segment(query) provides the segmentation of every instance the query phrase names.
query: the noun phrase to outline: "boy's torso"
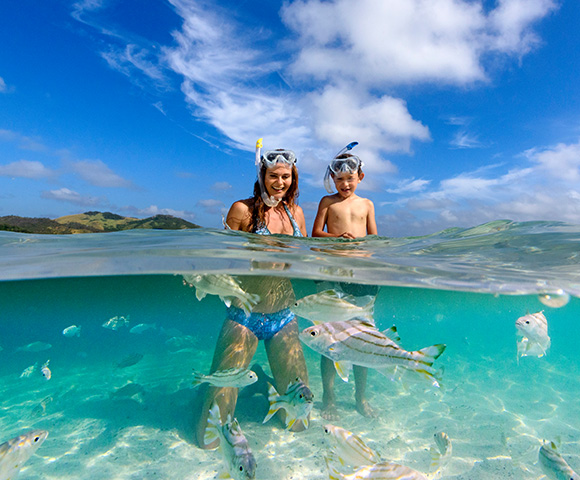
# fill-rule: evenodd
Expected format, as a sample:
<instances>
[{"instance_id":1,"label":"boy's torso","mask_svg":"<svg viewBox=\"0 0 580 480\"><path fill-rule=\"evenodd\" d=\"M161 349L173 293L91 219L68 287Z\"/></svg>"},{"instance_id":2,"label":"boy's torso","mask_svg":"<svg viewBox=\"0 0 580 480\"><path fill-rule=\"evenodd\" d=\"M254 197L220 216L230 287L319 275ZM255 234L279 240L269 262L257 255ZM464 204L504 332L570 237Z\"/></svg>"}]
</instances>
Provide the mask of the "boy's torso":
<instances>
[{"instance_id":1,"label":"boy's torso","mask_svg":"<svg viewBox=\"0 0 580 480\"><path fill-rule=\"evenodd\" d=\"M358 197L334 202L328 206L327 225L326 224L328 233L337 234L341 234L348 231L357 237L367 236L368 200Z\"/></svg>"}]
</instances>

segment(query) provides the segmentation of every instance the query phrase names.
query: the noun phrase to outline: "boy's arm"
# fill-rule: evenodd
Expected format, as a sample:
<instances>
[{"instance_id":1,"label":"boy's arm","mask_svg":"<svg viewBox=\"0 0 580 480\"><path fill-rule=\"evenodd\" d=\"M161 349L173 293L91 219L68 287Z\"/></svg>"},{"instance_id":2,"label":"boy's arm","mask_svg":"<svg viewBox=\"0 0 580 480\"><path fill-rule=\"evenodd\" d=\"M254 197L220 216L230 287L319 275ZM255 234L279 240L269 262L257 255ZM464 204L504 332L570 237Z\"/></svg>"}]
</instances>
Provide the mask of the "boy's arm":
<instances>
[{"instance_id":1,"label":"boy's arm","mask_svg":"<svg viewBox=\"0 0 580 480\"><path fill-rule=\"evenodd\" d=\"M369 207L367 215L367 235L377 235L378 233L377 227L376 225L374 205L372 201L369 200Z\"/></svg>"},{"instance_id":2,"label":"boy's arm","mask_svg":"<svg viewBox=\"0 0 580 480\"><path fill-rule=\"evenodd\" d=\"M326 225L327 217L328 213L328 209L330 202L326 201L326 196L320 202L315 220L314 221L312 232L312 237L335 237L338 235L331 234L323 230Z\"/></svg>"}]
</instances>

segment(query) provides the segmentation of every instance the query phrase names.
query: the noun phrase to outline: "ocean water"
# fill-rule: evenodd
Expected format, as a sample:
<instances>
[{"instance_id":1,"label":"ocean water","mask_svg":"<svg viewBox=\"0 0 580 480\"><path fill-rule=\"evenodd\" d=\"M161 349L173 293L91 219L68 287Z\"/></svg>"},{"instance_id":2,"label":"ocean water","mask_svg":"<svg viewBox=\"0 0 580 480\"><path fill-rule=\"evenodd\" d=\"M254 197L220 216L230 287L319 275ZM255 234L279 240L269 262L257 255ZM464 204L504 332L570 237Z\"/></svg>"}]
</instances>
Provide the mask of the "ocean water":
<instances>
[{"instance_id":1,"label":"ocean water","mask_svg":"<svg viewBox=\"0 0 580 480\"><path fill-rule=\"evenodd\" d=\"M297 298L317 292L318 280L380 286L375 305L375 320L380 330L395 324L407 351L443 342L448 348L435 363L442 383L439 389L412 373L392 379L369 370L367 393L378 418L368 419L355 412L354 383L335 382L340 418L332 423L358 434L386 460L397 462L427 474L432 473L430 453L435 432L445 431L453 443L453 454L438 477L457 480L542 479L537 453L544 440L556 441L565 460L580 472L580 226L548 222L518 223L499 221L469 229L454 229L423 237L403 238L370 237L360 242L255 235L206 229L186 231L137 231L69 236L44 236L0 232L0 443L33 428L47 429L49 437L22 469L19 479L215 479L221 460L220 452L200 450L193 445L193 404L197 390L191 385L192 369L208 373L226 306L215 295L196 300L195 289L183 284L183 273L227 273L239 276L269 275L290 278ZM327 451L322 428L319 354L304 347L315 403L309 430L298 433L288 432L275 420L261 424L269 408L266 398L239 399L236 415L258 462L256 479L327 479L324 456ZM544 310L552 343L546 356L516 358L516 318ZM101 326L114 316L129 319L129 327L114 331ZM270 373L262 341L253 360ZM81 326L81 336L68 338L61 333L69 325ZM21 350L36 341L52 347L38 352ZM39 371L47 359L53 376L47 381ZM130 328L140 323L152 325L146 332L130 333ZM38 365L30 377L20 377L24 369ZM299 319L300 329L311 325L307 320Z\"/></svg>"}]
</instances>

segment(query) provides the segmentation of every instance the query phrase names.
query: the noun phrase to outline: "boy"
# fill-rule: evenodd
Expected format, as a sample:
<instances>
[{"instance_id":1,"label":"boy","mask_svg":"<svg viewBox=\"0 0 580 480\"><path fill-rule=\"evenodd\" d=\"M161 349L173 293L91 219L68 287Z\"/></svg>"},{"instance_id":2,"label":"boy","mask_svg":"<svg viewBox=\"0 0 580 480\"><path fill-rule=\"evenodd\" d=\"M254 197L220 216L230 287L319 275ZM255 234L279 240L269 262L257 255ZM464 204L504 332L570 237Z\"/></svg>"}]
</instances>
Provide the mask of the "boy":
<instances>
[{"instance_id":1,"label":"boy","mask_svg":"<svg viewBox=\"0 0 580 480\"><path fill-rule=\"evenodd\" d=\"M322 198L319 205L312 232L312 237L339 237L351 239L377 234L377 230L373 202L367 199L360 197L356 194L356 189L364 177L362 170L362 163L358 157L349 153L338 154L327 169L324 181L325 187L329 193L333 193L331 178L336 188L337 193ZM336 372L333 361L322 355L321 360L321 369L323 388L323 418L330 420L337 418L335 402L334 387ZM354 365L353 369L355 380L355 394L357 411L364 416L371 417L376 415L365 399L367 368Z\"/></svg>"}]
</instances>

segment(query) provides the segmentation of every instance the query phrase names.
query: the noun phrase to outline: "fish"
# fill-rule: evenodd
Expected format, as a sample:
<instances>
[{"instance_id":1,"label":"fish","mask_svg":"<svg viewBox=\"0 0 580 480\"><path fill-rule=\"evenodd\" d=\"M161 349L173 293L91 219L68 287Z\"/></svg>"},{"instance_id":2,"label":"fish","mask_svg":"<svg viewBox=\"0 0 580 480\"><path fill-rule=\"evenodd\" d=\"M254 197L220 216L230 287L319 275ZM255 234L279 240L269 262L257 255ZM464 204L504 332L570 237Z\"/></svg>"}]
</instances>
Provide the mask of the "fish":
<instances>
[{"instance_id":1,"label":"fish","mask_svg":"<svg viewBox=\"0 0 580 480\"><path fill-rule=\"evenodd\" d=\"M102 324L102 327L111 330L116 331L129 325L129 320L130 316L128 314L127 317L119 316L115 316L111 318Z\"/></svg>"},{"instance_id":2,"label":"fish","mask_svg":"<svg viewBox=\"0 0 580 480\"><path fill-rule=\"evenodd\" d=\"M546 442L539 448L539 462L543 471L547 477L553 480L580 480L580 475L573 470L571 468L558 451L556 444L553 442Z\"/></svg>"},{"instance_id":3,"label":"fish","mask_svg":"<svg viewBox=\"0 0 580 480\"><path fill-rule=\"evenodd\" d=\"M44 430L33 430L13 438L5 442L0 445L0 480L13 480L17 477L20 470L23 465L37 450L41 446L48 436L48 432Z\"/></svg>"},{"instance_id":4,"label":"fish","mask_svg":"<svg viewBox=\"0 0 580 480\"><path fill-rule=\"evenodd\" d=\"M360 480L364 479L375 480L427 480L426 476L415 470L399 464L390 462L382 462L371 465L363 466L359 468L352 474L343 474L338 471L334 464L337 459L332 454L325 457L330 480Z\"/></svg>"},{"instance_id":5,"label":"fish","mask_svg":"<svg viewBox=\"0 0 580 480\"><path fill-rule=\"evenodd\" d=\"M374 323L373 317L374 311L375 297L370 296L370 300L365 306L359 306L353 303L354 297L332 289L322 291L322 292L304 297L298 300L290 309L292 312L301 317L309 320L316 324L334 321L345 321L357 317L366 319Z\"/></svg>"},{"instance_id":6,"label":"fish","mask_svg":"<svg viewBox=\"0 0 580 480\"><path fill-rule=\"evenodd\" d=\"M81 330L81 326L71 325L63 330L62 334L66 337L71 338L75 336L80 338Z\"/></svg>"},{"instance_id":7,"label":"fish","mask_svg":"<svg viewBox=\"0 0 580 480\"><path fill-rule=\"evenodd\" d=\"M19 347L15 350L18 352L38 352L47 350L53 347L52 346L52 345L48 343L37 341L24 346Z\"/></svg>"},{"instance_id":8,"label":"fish","mask_svg":"<svg viewBox=\"0 0 580 480\"><path fill-rule=\"evenodd\" d=\"M255 383L258 379L257 374L252 370L245 368L231 368L229 369L216 371L209 375L204 375L194 371L193 375L194 377L192 384L196 386L204 383L208 383L213 386L220 387L232 387L241 388Z\"/></svg>"},{"instance_id":9,"label":"fish","mask_svg":"<svg viewBox=\"0 0 580 480\"><path fill-rule=\"evenodd\" d=\"M446 466L452 454L452 444L450 439L445 432L438 432L434 434L434 439L436 447L430 447L431 463L431 471L437 472Z\"/></svg>"},{"instance_id":10,"label":"fish","mask_svg":"<svg viewBox=\"0 0 580 480\"><path fill-rule=\"evenodd\" d=\"M20 376L20 378L28 378L35 372L38 367L38 363L35 363L35 364L28 367L24 369Z\"/></svg>"},{"instance_id":11,"label":"fish","mask_svg":"<svg viewBox=\"0 0 580 480\"><path fill-rule=\"evenodd\" d=\"M137 383L130 382L123 386L113 391L109 396L112 398L129 398L136 395L144 393L145 390L143 386Z\"/></svg>"},{"instance_id":12,"label":"fish","mask_svg":"<svg viewBox=\"0 0 580 480\"><path fill-rule=\"evenodd\" d=\"M188 274L183 275L184 283L195 287L196 291L196 298L201 301L207 294L216 295L224 302L227 307L231 306L232 297L240 300L242 307L247 316L251 313L252 309L262 299L259 295L249 293L243 290L238 282L233 276L226 274L213 274L201 275Z\"/></svg>"},{"instance_id":13,"label":"fish","mask_svg":"<svg viewBox=\"0 0 580 480\"><path fill-rule=\"evenodd\" d=\"M51 371L48 366L50 361L51 360L47 360L43 365L41 368L41 372L47 381L50 380L52 375Z\"/></svg>"},{"instance_id":14,"label":"fish","mask_svg":"<svg viewBox=\"0 0 580 480\"><path fill-rule=\"evenodd\" d=\"M41 402L32 409L31 414L32 417L36 417L44 415L46 412L47 406L54 401L54 400L53 396L49 395L49 396L45 397Z\"/></svg>"},{"instance_id":15,"label":"fish","mask_svg":"<svg viewBox=\"0 0 580 480\"><path fill-rule=\"evenodd\" d=\"M330 439L331 448L342 465L346 464L357 467L379 463L381 459L379 454L365 444L363 440L355 434L340 427L328 424L323 427L324 434Z\"/></svg>"},{"instance_id":16,"label":"fish","mask_svg":"<svg viewBox=\"0 0 580 480\"><path fill-rule=\"evenodd\" d=\"M157 328L157 325L154 323L150 324L142 323L132 327L129 331L130 333L135 334L141 334L149 330L153 330Z\"/></svg>"},{"instance_id":17,"label":"fish","mask_svg":"<svg viewBox=\"0 0 580 480\"><path fill-rule=\"evenodd\" d=\"M138 353L134 353L129 355L124 358L118 363L116 364L117 368L126 368L134 365L141 361L144 357L143 354Z\"/></svg>"},{"instance_id":18,"label":"fish","mask_svg":"<svg viewBox=\"0 0 580 480\"><path fill-rule=\"evenodd\" d=\"M526 356L534 356L541 357L547 354L551 341L548 335L548 325L547 320L542 311L532 314L528 314L517 319L515 324L517 332L520 337L517 342L517 359Z\"/></svg>"},{"instance_id":19,"label":"fish","mask_svg":"<svg viewBox=\"0 0 580 480\"><path fill-rule=\"evenodd\" d=\"M183 351L193 351L195 346L199 343L199 339L197 337L188 335L181 335L179 336L174 336L166 340L165 344L172 353L175 353Z\"/></svg>"},{"instance_id":20,"label":"fish","mask_svg":"<svg viewBox=\"0 0 580 480\"><path fill-rule=\"evenodd\" d=\"M416 351L407 351L402 348L390 337L396 335L396 330L388 329L383 332L378 331L372 324L364 320L355 319L341 322L328 322L306 328L299 335L300 339L309 347L334 361L337 372L343 380L347 381L353 364L376 369L379 373L392 377L392 366L400 366L419 373L428 378L434 386L439 387L439 383L435 377L436 372L432 365L437 358L444 352L446 346L442 344L435 345Z\"/></svg>"},{"instance_id":21,"label":"fish","mask_svg":"<svg viewBox=\"0 0 580 480\"><path fill-rule=\"evenodd\" d=\"M268 399L270 403L269 411L263 422L264 424L271 419L278 410L282 409L286 411L286 416L285 420L286 428L290 430L296 421L302 421L307 429L310 423L308 417L313 407L313 394L308 387L300 378L296 378L296 381L289 384L284 395L279 395L273 385L269 384L269 395Z\"/></svg>"},{"instance_id":22,"label":"fish","mask_svg":"<svg viewBox=\"0 0 580 480\"><path fill-rule=\"evenodd\" d=\"M204 443L207 445L219 439L219 448L221 452L225 466L225 470L217 476L222 479L231 478L235 480L248 480L255 479L255 473L257 465L255 459L246 439L236 418L232 420L229 413L226 420L222 425L220 410L218 404L214 402L209 412L208 423L204 437Z\"/></svg>"}]
</instances>

